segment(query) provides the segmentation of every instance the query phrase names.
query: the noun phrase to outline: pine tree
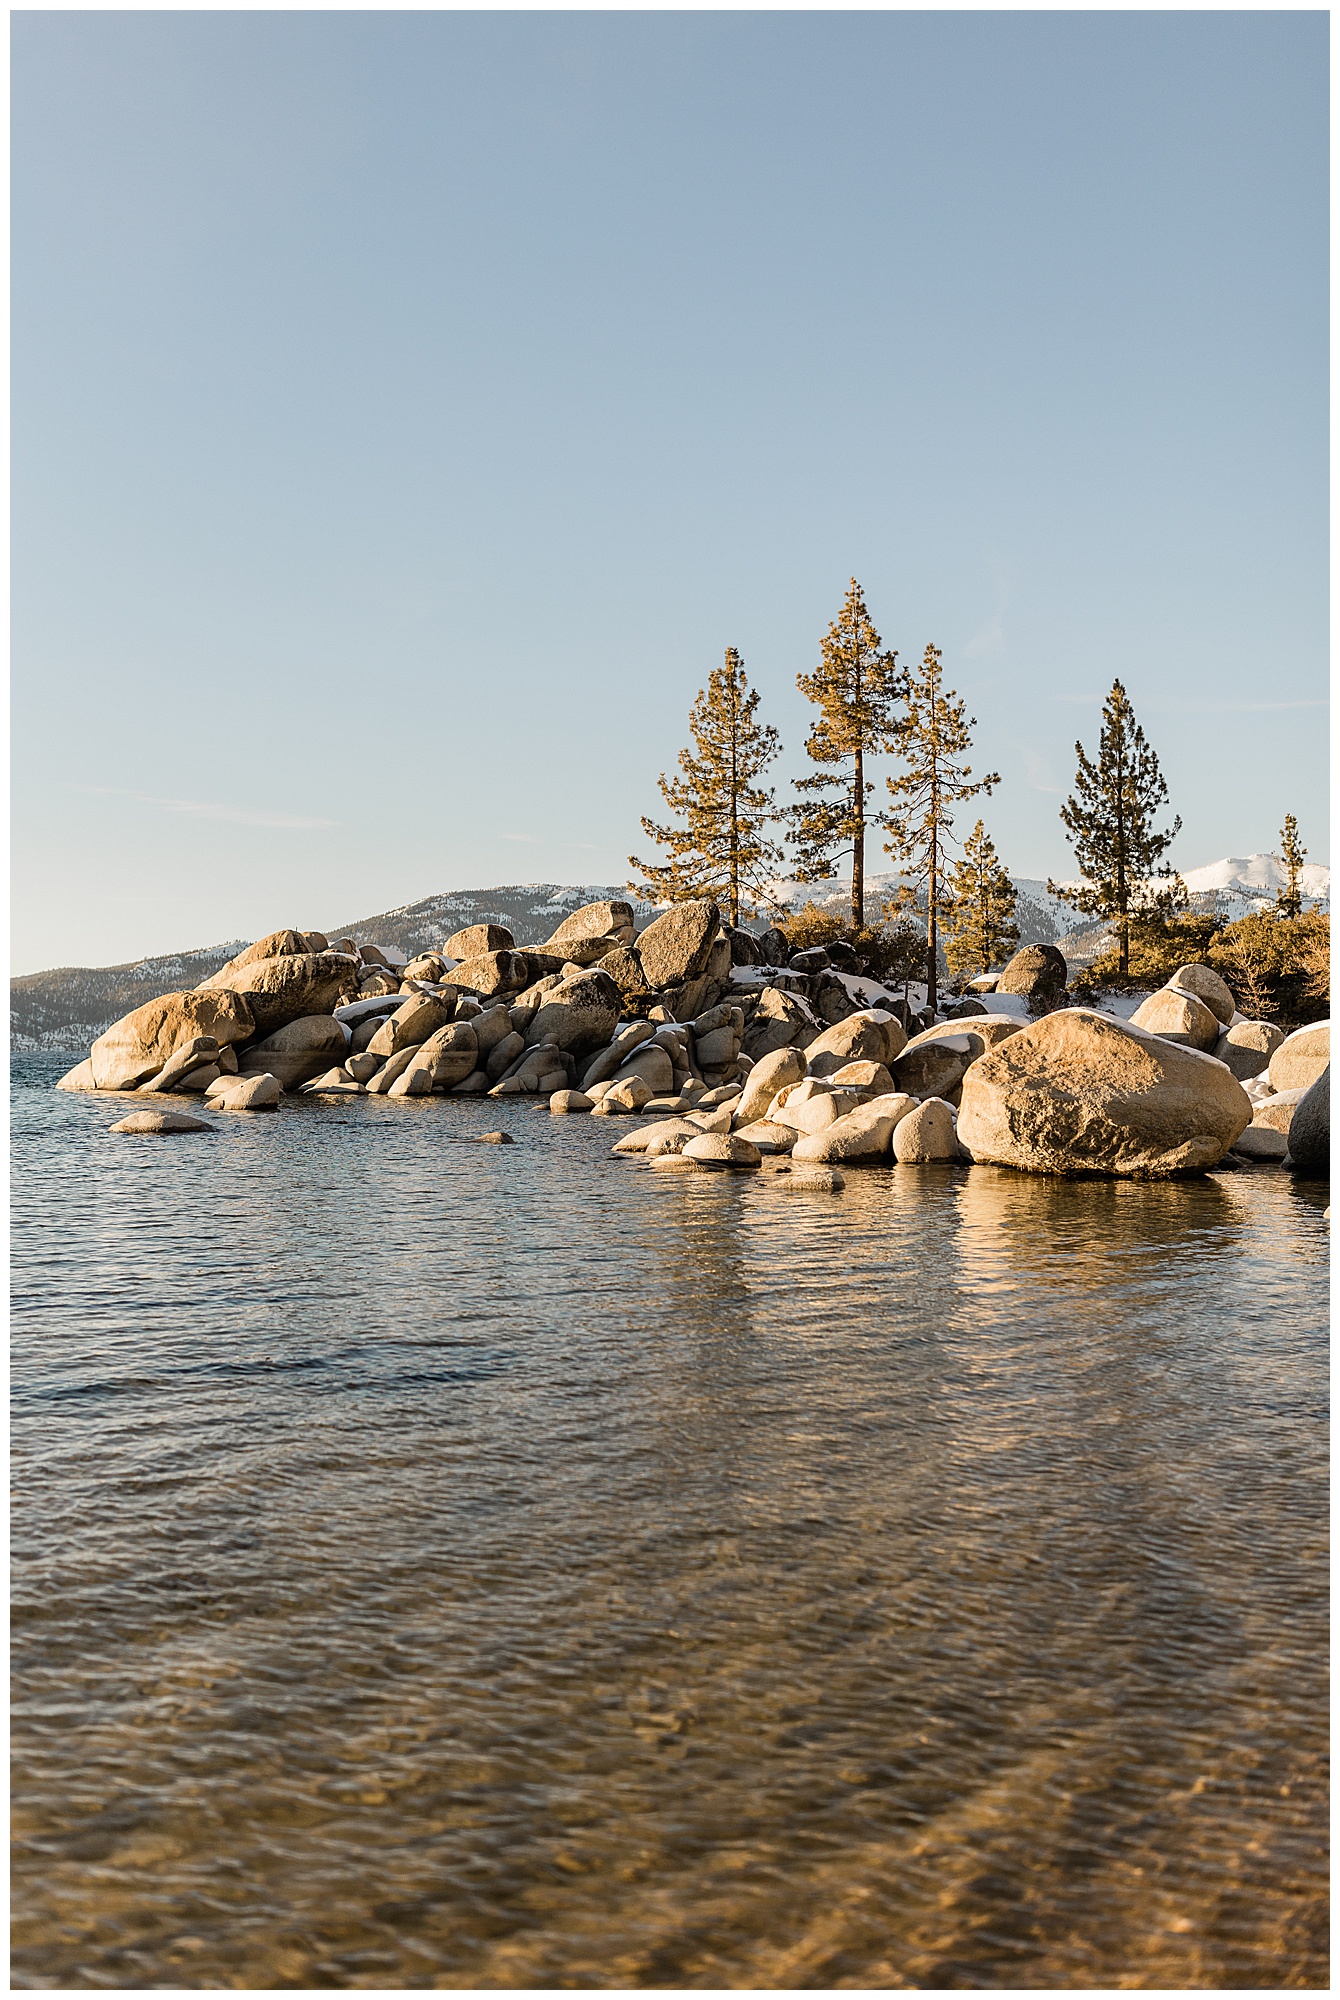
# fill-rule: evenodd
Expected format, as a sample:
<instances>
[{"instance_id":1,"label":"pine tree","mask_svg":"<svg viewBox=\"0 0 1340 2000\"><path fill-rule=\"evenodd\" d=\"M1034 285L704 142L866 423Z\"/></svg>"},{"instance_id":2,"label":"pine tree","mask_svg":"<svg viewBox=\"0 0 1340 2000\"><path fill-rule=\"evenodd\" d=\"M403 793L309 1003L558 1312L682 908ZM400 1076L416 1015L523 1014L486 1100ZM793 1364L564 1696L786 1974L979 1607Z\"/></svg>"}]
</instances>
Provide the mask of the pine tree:
<instances>
[{"instance_id":1,"label":"pine tree","mask_svg":"<svg viewBox=\"0 0 1340 2000\"><path fill-rule=\"evenodd\" d=\"M839 857L849 851L852 857L851 919L855 931L865 928L865 844L868 800L875 786L866 776L867 759L892 748L902 727L894 711L905 690L905 675L898 670L896 651L881 651L881 639L869 616L860 585L852 577L839 619L832 624L821 646L821 661L816 673L797 676L797 686L820 711L810 730L805 750L819 771L795 782L801 801L787 810L799 880L826 880Z\"/></svg>"},{"instance_id":2,"label":"pine tree","mask_svg":"<svg viewBox=\"0 0 1340 2000\"><path fill-rule=\"evenodd\" d=\"M693 745L678 754L681 777L657 780L670 812L683 818L685 826L662 826L645 817L640 821L647 836L667 851L667 861L661 866L629 856L630 865L643 873L644 881L631 885L648 901L726 900L731 926L738 925L742 906L751 911L761 903L775 907L766 892L767 881L776 875L783 859L781 847L767 837L767 827L779 817L773 792L755 782L782 750L776 729L757 722L759 692L750 688L741 658L734 647L726 649L724 665L710 673L707 690L700 690L688 716Z\"/></svg>"},{"instance_id":3,"label":"pine tree","mask_svg":"<svg viewBox=\"0 0 1340 2000\"><path fill-rule=\"evenodd\" d=\"M954 973L986 972L1006 959L1019 943L1019 931L1013 920L1017 895L1011 877L998 858L994 845L980 818L964 845L963 859L950 868L944 944L946 960Z\"/></svg>"},{"instance_id":4,"label":"pine tree","mask_svg":"<svg viewBox=\"0 0 1340 2000\"><path fill-rule=\"evenodd\" d=\"M1076 790L1060 811L1083 878L1077 886L1059 886L1049 881L1047 890L1080 911L1113 922L1117 932L1119 976L1128 976L1131 932L1140 915L1156 914L1186 895L1178 875L1159 859L1181 829L1179 817L1165 833L1154 829L1153 819L1168 797L1156 755L1146 740L1122 683L1117 679L1105 703L1097 761L1091 761L1078 741L1075 746L1077 758ZM1168 880L1171 888L1161 892L1152 887L1156 879Z\"/></svg>"},{"instance_id":5,"label":"pine tree","mask_svg":"<svg viewBox=\"0 0 1340 2000\"><path fill-rule=\"evenodd\" d=\"M937 998L939 920L944 899L943 877L946 841L952 838L953 806L984 791L989 795L1001 778L995 772L971 783L971 767L959 761L969 747L976 718L966 716L964 703L953 690L943 690L940 648L928 644L919 670L908 680L908 710L900 744L907 770L886 780L894 805L881 819L891 836L885 847L914 882L924 883L927 900L926 936L928 1007L935 1009Z\"/></svg>"},{"instance_id":6,"label":"pine tree","mask_svg":"<svg viewBox=\"0 0 1340 2000\"><path fill-rule=\"evenodd\" d=\"M1287 884L1277 892L1277 909L1280 917L1291 920L1299 917L1302 909L1301 873L1307 850L1299 843L1297 822L1293 813L1286 813L1281 834L1282 850L1279 859L1287 872Z\"/></svg>"}]
</instances>

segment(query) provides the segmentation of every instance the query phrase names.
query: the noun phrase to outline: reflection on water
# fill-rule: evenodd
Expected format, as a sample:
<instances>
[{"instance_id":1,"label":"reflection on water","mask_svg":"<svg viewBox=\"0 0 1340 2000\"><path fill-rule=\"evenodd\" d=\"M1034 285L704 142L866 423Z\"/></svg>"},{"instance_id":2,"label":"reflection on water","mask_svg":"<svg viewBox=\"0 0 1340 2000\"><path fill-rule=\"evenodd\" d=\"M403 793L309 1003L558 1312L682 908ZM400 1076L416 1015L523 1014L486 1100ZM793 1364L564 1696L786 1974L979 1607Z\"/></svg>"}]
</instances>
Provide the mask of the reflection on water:
<instances>
[{"instance_id":1,"label":"reflection on water","mask_svg":"<svg viewBox=\"0 0 1340 2000\"><path fill-rule=\"evenodd\" d=\"M1170 1185L1047 1182L988 1168L852 1172L844 1197L786 1197L768 1179L692 1179L606 1158L612 1125L507 1109L513 1149L456 1142L499 1121L498 1106L375 1099L226 1122L213 1140L113 1140L108 1102L51 1094L61 1064L29 1060L15 1093L17 1981L31 1986L1122 1986L1325 1985L1324 1191L1267 1170Z\"/></svg>"}]
</instances>

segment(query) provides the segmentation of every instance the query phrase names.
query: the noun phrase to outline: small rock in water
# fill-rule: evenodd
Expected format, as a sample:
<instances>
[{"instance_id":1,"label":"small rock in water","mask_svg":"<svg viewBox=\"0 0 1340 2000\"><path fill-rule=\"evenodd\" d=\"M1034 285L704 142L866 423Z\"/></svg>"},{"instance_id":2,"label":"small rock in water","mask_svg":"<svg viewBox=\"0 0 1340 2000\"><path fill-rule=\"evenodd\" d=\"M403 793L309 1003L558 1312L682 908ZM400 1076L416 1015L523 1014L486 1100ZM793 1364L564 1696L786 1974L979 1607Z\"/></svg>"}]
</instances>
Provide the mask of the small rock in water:
<instances>
[{"instance_id":1,"label":"small rock in water","mask_svg":"<svg viewBox=\"0 0 1340 2000\"><path fill-rule=\"evenodd\" d=\"M567 1114L589 1112L594 1108L594 1100L579 1090L564 1088L555 1091L549 1099L548 1109L552 1114Z\"/></svg>"},{"instance_id":2,"label":"small rock in water","mask_svg":"<svg viewBox=\"0 0 1340 2000\"><path fill-rule=\"evenodd\" d=\"M684 1143L682 1156L709 1168L730 1169L757 1169L761 1163L761 1155L758 1148L740 1137L730 1133L705 1132Z\"/></svg>"},{"instance_id":3,"label":"small rock in water","mask_svg":"<svg viewBox=\"0 0 1340 2000\"><path fill-rule=\"evenodd\" d=\"M193 1132L214 1132L217 1128L206 1121L179 1112L144 1109L131 1114L109 1127L110 1132L138 1134L163 1134Z\"/></svg>"},{"instance_id":4,"label":"small rock in water","mask_svg":"<svg viewBox=\"0 0 1340 2000\"><path fill-rule=\"evenodd\" d=\"M252 1112L276 1110L283 1095L282 1084L272 1075L267 1073L233 1080L220 1079L220 1083L211 1087L207 1100L214 1109L229 1112Z\"/></svg>"},{"instance_id":5,"label":"small rock in water","mask_svg":"<svg viewBox=\"0 0 1340 2000\"><path fill-rule=\"evenodd\" d=\"M508 1133L500 1131L495 1131L478 1135L477 1142L485 1144L508 1145L515 1143L513 1137Z\"/></svg>"},{"instance_id":6,"label":"small rock in water","mask_svg":"<svg viewBox=\"0 0 1340 2000\"><path fill-rule=\"evenodd\" d=\"M845 1176L835 1168L818 1164L808 1164L777 1172L772 1183L782 1190L796 1193L819 1192L837 1193L845 1188Z\"/></svg>"}]
</instances>

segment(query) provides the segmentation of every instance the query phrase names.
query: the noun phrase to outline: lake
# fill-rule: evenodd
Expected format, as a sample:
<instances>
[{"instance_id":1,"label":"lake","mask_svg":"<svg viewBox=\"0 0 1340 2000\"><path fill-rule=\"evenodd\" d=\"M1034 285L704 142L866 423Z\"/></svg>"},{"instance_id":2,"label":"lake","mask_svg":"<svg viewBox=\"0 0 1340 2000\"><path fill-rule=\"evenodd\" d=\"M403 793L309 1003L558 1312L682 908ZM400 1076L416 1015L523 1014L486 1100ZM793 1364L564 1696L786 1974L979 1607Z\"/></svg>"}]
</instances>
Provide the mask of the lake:
<instances>
[{"instance_id":1,"label":"lake","mask_svg":"<svg viewBox=\"0 0 1340 2000\"><path fill-rule=\"evenodd\" d=\"M1063 1182L984 1167L850 1169L843 1195L786 1195L773 1175L691 1177L608 1156L628 1120L548 1117L523 1101L287 1100L278 1115L218 1116L213 1137L110 1137L126 1102L51 1090L70 1058L16 1057L13 1105L15 1984L26 1987L771 1987L1324 1986L1327 1981L1326 1187L1262 1167L1174 1183ZM502 1126L515 1146L468 1143Z\"/></svg>"}]
</instances>

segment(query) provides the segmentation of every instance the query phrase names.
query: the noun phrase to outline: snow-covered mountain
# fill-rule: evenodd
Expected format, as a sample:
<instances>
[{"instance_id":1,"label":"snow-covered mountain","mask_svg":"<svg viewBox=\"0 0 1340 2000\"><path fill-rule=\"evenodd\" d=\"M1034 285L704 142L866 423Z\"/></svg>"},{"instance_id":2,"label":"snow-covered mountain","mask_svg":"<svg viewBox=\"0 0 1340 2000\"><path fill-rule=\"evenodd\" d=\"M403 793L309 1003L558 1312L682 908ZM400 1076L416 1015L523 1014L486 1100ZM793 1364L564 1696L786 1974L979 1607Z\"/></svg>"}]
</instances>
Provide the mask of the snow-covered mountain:
<instances>
[{"instance_id":1,"label":"snow-covered mountain","mask_svg":"<svg viewBox=\"0 0 1340 2000\"><path fill-rule=\"evenodd\" d=\"M1230 857L1181 873L1193 908L1220 912L1230 919L1273 907L1277 890L1285 885L1286 873L1274 855L1255 854L1244 857ZM1094 919L1081 914L1048 891L1045 879L1012 876L1018 900L1016 913L1024 942L1052 942L1094 927ZM844 906L850 899L850 875L810 884L782 878L771 886L779 900L795 906L810 901L823 908ZM1303 907L1329 910L1330 871L1328 865L1308 863L1302 868ZM905 878L894 871L866 875L867 902L874 905L897 895Z\"/></svg>"}]
</instances>

